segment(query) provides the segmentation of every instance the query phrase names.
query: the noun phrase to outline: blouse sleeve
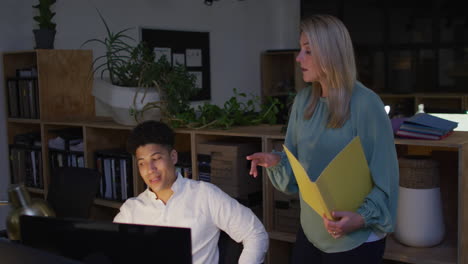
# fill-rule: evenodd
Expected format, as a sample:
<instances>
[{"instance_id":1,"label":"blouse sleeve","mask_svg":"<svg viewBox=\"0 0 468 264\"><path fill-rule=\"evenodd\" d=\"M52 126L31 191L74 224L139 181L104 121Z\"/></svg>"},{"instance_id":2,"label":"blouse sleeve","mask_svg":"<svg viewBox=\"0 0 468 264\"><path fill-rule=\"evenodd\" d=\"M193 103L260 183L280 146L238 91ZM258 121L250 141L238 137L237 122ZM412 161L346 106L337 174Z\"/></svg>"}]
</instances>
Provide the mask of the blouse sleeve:
<instances>
[{"instance_id":1,"label":"blouse sleeve","mask_svg":"<svg viewBox=\"0 0 468 264\"><path fill-rule=\"evenodd\" d=\"M273 186L280 191L289 194L293 194L298 192L299 190L295 177L293 175L292 169L286 156L284 152L280 152L274 151L275 154L279 154L281 158L279 163L275 166L266 169L268 175ZM298 100L299 96L296 97L292 106L287 128L287 131L285 139L285 144L292 154L297 155L296 123L298 116L298 104Z\"/></svg>"},{"instance_id":2,"label":"blouse sleeve","mask_svg":"<svg viewBox=\"0 0 468 264\"><path fill-rule=\"evenodd\" d=\"M374 182L374 186L370 193L365 199L363 203L357 212L362 215L365 221L365 226L369 227L378 232L392 232L395 224L396 212L398 195L399 171L396 151L391 123L384 109L384 105L376 94L374 100L370 100L365 103L360 104L357 114L357 133L360 137L372 176Z\"/></svg>"}]
</instances>

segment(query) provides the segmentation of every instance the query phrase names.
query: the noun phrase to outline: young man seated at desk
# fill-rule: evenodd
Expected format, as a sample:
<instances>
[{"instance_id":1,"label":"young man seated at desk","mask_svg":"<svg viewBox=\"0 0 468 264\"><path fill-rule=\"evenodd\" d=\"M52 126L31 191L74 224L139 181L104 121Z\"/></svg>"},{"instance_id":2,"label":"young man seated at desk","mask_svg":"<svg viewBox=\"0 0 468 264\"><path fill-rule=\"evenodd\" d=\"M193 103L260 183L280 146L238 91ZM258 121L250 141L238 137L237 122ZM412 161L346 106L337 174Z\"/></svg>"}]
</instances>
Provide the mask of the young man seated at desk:
<instances>
[{"instance_id":1,"label":"young man seated at desk","mask_svg":"<svg viewBox=\"0 0 468 264\"><path fill-rule=\"evenodd\" d=\"M148 188L137 197L128 199L121 207L113 222L184 227L191 228L193 263L218 263L219 253L217 245L221 230L225 231L233 240L243 243L243 250L239 259L239 263L262 263L268 247L268 236L263 225L251 210L242 205L214 185L210 183L183 178L180 174L176 173L175 165L178 158L177 152L174 148L174 132L165 123L154 121L147 121L140 124L133 129L127 140L127 148L136 158L140 174Z\"/></svg>"}]
</instances>

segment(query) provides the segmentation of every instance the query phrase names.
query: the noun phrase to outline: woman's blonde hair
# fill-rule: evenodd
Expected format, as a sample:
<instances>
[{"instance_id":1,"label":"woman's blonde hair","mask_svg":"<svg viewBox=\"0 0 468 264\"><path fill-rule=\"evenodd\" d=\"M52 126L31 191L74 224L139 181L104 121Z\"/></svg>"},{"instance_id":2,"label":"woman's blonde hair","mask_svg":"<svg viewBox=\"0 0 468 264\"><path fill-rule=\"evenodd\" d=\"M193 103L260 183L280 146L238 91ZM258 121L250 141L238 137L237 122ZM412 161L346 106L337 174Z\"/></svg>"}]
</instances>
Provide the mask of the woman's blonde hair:
<instances>
[{"instance_id":1,"label":"woman's blonde hair","mask_svg":"<svg viewBox=\"0 0 468 264\"><path fill-rule=\"evenodd\" d=\"M321 77L320 81L326 85L328 94L329 112L327 128L338 128L342 127L349 117L349 109L352 92L353 87L356 81L356 68L354 52L352 42L348 31L343 23L336 17L329 15L314 15L304 19L301 23L301 32L305 34L308 40L314 61ZM305 120L311 118L321 94L321 89L313 89L313 95L304 115ZM320 88L320 82L313 85Z\"/></svg>"}]
</instances>

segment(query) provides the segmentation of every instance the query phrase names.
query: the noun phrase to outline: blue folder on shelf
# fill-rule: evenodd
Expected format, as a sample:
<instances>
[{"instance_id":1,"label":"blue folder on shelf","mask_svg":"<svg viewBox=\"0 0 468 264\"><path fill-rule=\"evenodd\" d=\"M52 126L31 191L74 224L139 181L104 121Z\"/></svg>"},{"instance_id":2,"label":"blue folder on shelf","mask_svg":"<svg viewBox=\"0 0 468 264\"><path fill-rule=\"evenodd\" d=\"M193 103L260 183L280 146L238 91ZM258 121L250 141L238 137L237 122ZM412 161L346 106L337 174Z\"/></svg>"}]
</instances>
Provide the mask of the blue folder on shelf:
<instances>
[{"instance_id":1,"label":"blue folder on shelf","mask_svg":"<svg viewBox=\"0 0 468 264\"><path fill-rule=\"evenodd\" d=\"M403 122L403 125L408 124L412 124L417 126L413 126L413 128L417 128L419 126L430 128L441 131L440 135L443 135L451 131L457 127L459 123L445 119L434 116L424 113L419 113L409 118Z\"/></svg>"}]
</instances>

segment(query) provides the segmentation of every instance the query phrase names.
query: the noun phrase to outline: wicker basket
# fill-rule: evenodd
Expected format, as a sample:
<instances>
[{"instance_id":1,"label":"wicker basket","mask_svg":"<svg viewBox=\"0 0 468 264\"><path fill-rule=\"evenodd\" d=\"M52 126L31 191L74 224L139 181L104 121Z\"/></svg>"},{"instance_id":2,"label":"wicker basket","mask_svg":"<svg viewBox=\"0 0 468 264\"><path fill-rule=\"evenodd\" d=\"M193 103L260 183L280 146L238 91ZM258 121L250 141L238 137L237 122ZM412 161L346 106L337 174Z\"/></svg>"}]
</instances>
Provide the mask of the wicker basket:
<instances>
[{"instance_id":1,"label":"wicker basket","mask_svg":"<svg viewBox=\"0 0 468 264\"><path fill-rule=\"evenodd\" d=\"M402 187L414 189L428 189L440 187L440 183L439 170L438 162L429 158L425 156L408 156L399 158L400 186Z\"/></svg>"}]
</instances>

